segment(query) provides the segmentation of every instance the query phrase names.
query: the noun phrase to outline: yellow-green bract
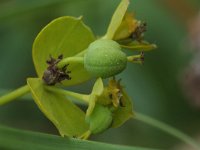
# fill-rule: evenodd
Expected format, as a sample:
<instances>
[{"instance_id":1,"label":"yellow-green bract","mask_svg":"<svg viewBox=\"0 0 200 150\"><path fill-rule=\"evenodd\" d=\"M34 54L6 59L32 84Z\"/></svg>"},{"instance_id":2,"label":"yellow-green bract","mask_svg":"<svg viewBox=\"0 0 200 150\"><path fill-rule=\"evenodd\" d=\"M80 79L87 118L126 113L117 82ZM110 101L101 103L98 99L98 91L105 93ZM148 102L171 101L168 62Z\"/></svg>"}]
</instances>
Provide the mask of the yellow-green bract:
<instances>
[{"instance_id":1,"label":"yellow-green bract","mask_svg":"<svg viewBox=\"0 0 200 150\"><path fill-rule=\"evenodd\" d=\"M95 38L90 28L83 23L81 18L76 18L68 16L64 16L55 19L42 29L40 33L37 36L34 42L33 47L32 54L33 52L33 60L37 73L40 78L42 78L44 72L47 68L48 67L46 62L49 58L50 54L53 58L57 58L60 55L62 54L64 58L71 57L73 57L78 54L85 50L89 45L89 44L95 40ZM68 69L72 73L69 75L73 78L70 80L66 80L62 82L62 85L67 86L69 86L79 84L88 80L91 78L87 71L84 68L83 63L75 62L69 64Z\"/></svg>"},{"instance_id":2,"label":"yellow-green bract","mask_svg":"<svg viewBox=\"0 0 200 150\"><path fill-rule=\"evenodd\" d=\"M102 39L98 40L97 40L90 44L85 55L84 62L84 66L87 71L92 75L96 77L100 77L105 78L113 76L118 74L123 71L126 67L127 63L127 58L125 53L121 51L121 49L120 45L116 42L112 40Z\"/></svg>"}]
</instances>

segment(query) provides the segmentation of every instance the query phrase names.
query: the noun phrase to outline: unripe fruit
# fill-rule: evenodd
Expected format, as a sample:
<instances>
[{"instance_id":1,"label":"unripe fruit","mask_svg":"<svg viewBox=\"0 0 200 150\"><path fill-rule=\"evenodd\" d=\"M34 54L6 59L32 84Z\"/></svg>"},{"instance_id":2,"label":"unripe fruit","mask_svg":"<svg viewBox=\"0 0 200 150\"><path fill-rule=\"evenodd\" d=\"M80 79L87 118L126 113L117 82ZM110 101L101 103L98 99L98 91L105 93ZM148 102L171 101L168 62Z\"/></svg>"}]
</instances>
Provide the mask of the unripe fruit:
<instances>
[{"instance_id":1,"label":"unripe fruit","mask_svg":"<svg viewBox=\"0 0 200 150\"><path fill-rule=\"evenodd\" d=\"M94 134L100 133L104 131L110 127L112 123L112 113L109 109L109 108L106 107L98 104L97 103L92 113L89 117L86 118L86 120L89 124L91 133Z\"/></svg>"},{"instance_id":2,"label":"unripe fruit","mask_svg":"<svg viewBox=\"0 0 200 150\"><path fill-rule=\"evenodd\" d=\"M90 44L85 55L84 62L84 66L87 71L92 75L96 77L98 77L107 78L118 74L123 71L126 67L127 63L127 58L125 53L121 51L121 49L120 45L116 42L112 40L102 39L98 40L97 40Z\"/></svg>"}]
</instances>

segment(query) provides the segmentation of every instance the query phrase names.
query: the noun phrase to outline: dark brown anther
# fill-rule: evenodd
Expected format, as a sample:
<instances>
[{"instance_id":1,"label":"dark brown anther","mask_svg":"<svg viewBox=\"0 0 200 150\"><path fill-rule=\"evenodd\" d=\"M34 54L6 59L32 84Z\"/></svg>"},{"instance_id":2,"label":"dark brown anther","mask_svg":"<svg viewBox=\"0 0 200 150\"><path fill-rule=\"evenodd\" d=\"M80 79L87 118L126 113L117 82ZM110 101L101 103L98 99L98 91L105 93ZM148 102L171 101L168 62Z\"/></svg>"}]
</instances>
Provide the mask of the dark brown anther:
<instances>
[{"instance_id":1,"label":"dark brown anther","mask_svg":"<svg viewBox=\"0 0 200 150\"><path fill-rule=\"evenodd\" d=\"M143 64L144 62L144 52L142 51L140 55L141 55L140 59Z\"/></svg>"},{"instance_id":2,"label":"dark brown anther","mask_svg":"<svg viewBox=\"0 0 200 150\"><path fill-rule=\"evenodd\" d=\"M47 69L44 71L43 78L44 82L48 85L56 85L54 84L59 83L64 80L69 80L72 78L69 76L69 72L70 74L71 72L67 70L67 68L69 64L66 65L61 68L58 68L56 65L63 59L63 55L59 55L57 59L53 58L50 54L50 60L47 60L46 62L48 65Z\"/></svg>"},{"instance_id":3,"label":"dark brown anther","mask_svg":"<svg viewBox=\"0 0 200 150\"><path fill-rule=\"evenodd\" d=\"M132 61L139 62L142 64L144 63L144 52L143 51L140 53L141 54L135 57L133 57Z\"/></svg>"}]
</instances>

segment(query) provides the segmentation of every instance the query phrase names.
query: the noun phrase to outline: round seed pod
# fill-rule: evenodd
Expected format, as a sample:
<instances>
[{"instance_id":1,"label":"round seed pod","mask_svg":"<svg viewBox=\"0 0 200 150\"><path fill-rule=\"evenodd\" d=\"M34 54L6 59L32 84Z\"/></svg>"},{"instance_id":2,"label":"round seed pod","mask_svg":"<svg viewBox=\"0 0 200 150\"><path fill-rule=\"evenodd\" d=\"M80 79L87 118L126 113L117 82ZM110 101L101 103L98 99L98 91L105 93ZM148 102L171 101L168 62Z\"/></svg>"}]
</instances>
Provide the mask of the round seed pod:
<instances>
[{"instance_id":1,"label":"round seed pod","mask_svg":"<svg viewBox=\"0 0 200 150\"><path fill-rule=\"evenodd\" d=\"M87 71L92 75L96 77L98 77L107 78L118 74L123 71L126 67L127 63L127 58L125 53L121 51L121 49L120 45L116 42L112 40L102 39L98 40L97 40L90 44L85 55L84 60L84 66Z\"/></svg>"},{"instance_id":2,"label":"round seed pod","mask_svg":"<svg viewBox=\"0 0 200 150\"><path fill-rule=\"evenodd\" d=\"M104 131L110 127L112 123L112 114L111 110L108 110L110 109L106 107L98 104L97 103L92 113L89 117L86 118L86 122L89 123L89 127L92 134L95 134L100 133Z\"/></svg>"}]
</instances>

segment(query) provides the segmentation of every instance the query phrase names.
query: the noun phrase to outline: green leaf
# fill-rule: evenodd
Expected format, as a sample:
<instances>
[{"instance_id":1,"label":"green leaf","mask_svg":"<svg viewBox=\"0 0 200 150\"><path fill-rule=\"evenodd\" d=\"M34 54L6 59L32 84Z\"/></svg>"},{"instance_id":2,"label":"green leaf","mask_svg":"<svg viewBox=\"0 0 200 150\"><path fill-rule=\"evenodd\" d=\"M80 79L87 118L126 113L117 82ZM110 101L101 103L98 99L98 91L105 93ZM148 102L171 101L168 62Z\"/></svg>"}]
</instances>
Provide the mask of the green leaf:
<instances>
[{"instance_id":1,"label":"green leaf","mask_svg":"<svg viewBox=\"0 0 200 150\"><path fill-rule=\"evenodd\" d=\"M124 89L122 89L122 93L123 97L122 97L125 102L125 106L119 106L115 112L113 114L113 120L112 127L115 128L120 126L132 117L133 117L133 110L132 101L127 94Z\"/></svg>"},{"instance_id":2,"label":"green leaf","mask_svg":"<svg viewBox=\"0 0 200 150\"><path fill-rule=\"evenodd\" d=\"M81 52L87 48L89 44L95 40L94 36L90 29L82 22L81 18L75 18L67 16L66 16L55 19L51 22L45 27L42 30L38 35L34 41L32 53L33 53L33 59L36 70L39 77L41 78L43 74L47 67L46 60L48 60L50 55L52 55L52 57L56 58L61 54L63 54L64 58L67 57L71 57ZM71 80L64 81L62 84L66 86L78 84L87 80L90 79L90 76L84 68L82 63L73 63L69 64L68 68L71 72Z\"/></svg>"},{"instance_id":3,"label":"green leaf","mask_svg":"<svg viewBox=\"0 0 200 150\"><path fill-rule=\"evenodd\" d=\"M66 135L71 137L74 136L79 136L81 135L88 130L88 126L85 122L85 113L79 108L66 98L63 94L59 93L56 91L48 91L42 81L38 78L29 78L27 81L29 86L31 90L31 92L35 102L43 113L45 114L48 119L52 121L52 122L57 128L62 136Z\"/></svg>"},{"instance_id":4,"label":"green leaf","mask_svg":"<svg viewBox=\"0 0 200 150\"><path fill-rule=\"evenodd\" d=\"M96 149L94 150L103 150L101 149L108 150L154 150L150 148L131 147L116 145L109 144L97 142L82 140L67 138L63 138L58 136L46 134L35 132L26 131L15 129L9 128L4 126L0 126L0 134L1 132L0 141L0 149L5 150L90 150L94 148Z\"/></svg>"},{"instance_id":5,"label":"green leaf","mask_svg":"<svg viewBox=\"0 0 200 150\"><path fill-rule=\"evenodd\" d=\"M95 106L95 104L97 100L98 97L101 96L102 92L103 93L104 88L102 78L98 78L95 83L93 87L92 91L89 98L89 104L86 114L86 116L89 116L92 112Z\"/></svg>"},{"instance_id":6,"label":"green leaf","mask_svg":"<svg viewBox=\"0 0 200 150\"><path fill-rule=\"evenodd\" d=\"M140 42L136 41L133 41L127 44L121 44L122 48L124 48L132 50L145 51L149 51L157 48L158 47L154 44L151 44L145 41Z\"/></svg>"},{"instance_id":7,"label":"green leaf","mask_svg":"<svg viewBox=\"0 0 200 150\"><path fill-rule=\"evenodd\" d=\"M95 83L92 90L92 94L99 96L103 93L104 87L103 83L102 78L98 78Z\"/></svg>"},{"instance_id":8,"label":"green leaf","mask_svg":"<svg viewBox=\"0 0 200 150\"><path fill-rule=\"evenodd\" d=\"M132 35L138 26L138 22L135 18L133 13L126 13L120 25L114 35L113 40L117 41L120 40L126 39L131 36L131 33Z\"/></svg>"},{"instance_id":9,"label":"green leaf","mask_svg":"<svg viewBox=\"0 0 200 150\"><path fill-rule=\"evenodd\" d=\"M115 11L112 17L111 21L107 30L107 32L104 38L107 39L113 39L114 35L121 23L125 14L129 4L129 0L121 0L121 2Z\"/></svg>"}]
</instances>

